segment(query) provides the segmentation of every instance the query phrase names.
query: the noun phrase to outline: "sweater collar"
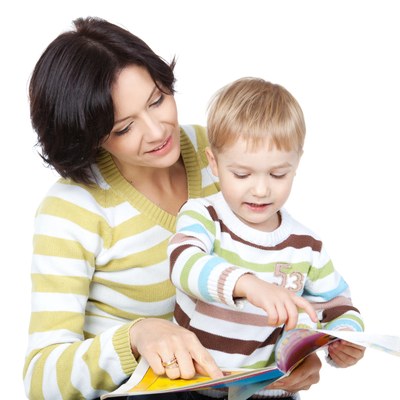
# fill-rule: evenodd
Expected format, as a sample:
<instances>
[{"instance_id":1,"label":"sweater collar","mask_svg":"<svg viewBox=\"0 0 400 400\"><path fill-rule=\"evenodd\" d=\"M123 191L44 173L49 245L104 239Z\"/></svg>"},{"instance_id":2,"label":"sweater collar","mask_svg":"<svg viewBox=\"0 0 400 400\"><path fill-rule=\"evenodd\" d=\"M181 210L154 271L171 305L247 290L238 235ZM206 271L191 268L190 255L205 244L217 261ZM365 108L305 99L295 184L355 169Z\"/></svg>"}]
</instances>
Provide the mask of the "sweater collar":
<instances>
[{"instance_id":1,"label":"sweater collar","mask_svg":"<svg viewBox=\"0 0 400 400\"><path fill-rule=\"evenodd\" d=\"M97 166L102 177L108 186L116 195L130 203L130 205L151 219L157 224L162 226L171 232L175 232L176 216L169 213L159 207L131 185L122 175L115 164L111 154L102 149L97 159ZM186 171L189 198L201 196L201 174L196 152L192 143L182 128L181 129L180 141L181 147L181 153Z\"/></svg>"}]
</instances>

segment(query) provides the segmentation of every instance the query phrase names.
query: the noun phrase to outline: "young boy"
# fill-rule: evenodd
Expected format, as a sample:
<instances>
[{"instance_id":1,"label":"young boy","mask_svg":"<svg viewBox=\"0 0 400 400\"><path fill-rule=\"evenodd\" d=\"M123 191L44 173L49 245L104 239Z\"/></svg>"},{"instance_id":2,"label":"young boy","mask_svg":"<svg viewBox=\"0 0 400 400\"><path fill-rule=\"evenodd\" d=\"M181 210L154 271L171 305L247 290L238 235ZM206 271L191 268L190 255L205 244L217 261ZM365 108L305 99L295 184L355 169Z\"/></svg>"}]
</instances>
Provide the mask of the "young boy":
<instances>
[{"instance_id":1,"label":"young boy","mask_svg":"<svg viewBox=\"0 0 400 400\"><path fill-rule=\"evenodd\" d=\"M274 363L273 351L284 330L300 327L334 329L363 330L363 323L359 311L352 306L348 285L335 269L320 239L310 230L291 217L283 207L289 196L298 165L302 155L306 128L302 110L293 96L284 87L255 78L244 78L231 83L217 92L210 105L207 124L210 147L205 151L213 173L219 178L221 192L208 197L188 200L179 212L176 233L171 239L168 249L172 281L178 290L175 317L177 323L193 331L221 367L261 367ZM287 394L264 390L256 395L265 398Z\"/></svg>"}]
</instances>

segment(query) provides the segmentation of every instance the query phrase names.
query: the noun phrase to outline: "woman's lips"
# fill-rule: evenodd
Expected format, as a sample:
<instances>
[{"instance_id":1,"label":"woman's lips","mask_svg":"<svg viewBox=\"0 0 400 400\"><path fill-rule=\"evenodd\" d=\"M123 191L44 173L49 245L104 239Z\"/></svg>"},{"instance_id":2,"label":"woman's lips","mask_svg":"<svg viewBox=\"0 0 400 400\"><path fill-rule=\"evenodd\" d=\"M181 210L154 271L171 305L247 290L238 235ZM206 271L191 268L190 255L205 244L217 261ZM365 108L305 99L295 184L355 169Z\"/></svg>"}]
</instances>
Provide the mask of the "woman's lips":
<instances>
[{"instance_id":1,"label":"woman's lips","mask_svg":"<svg viewBox=\"0 0 400 400\"><path fill-rule=\"evenodd\" d=\"M162 150L166 150L169 145L170 145L172 141L171 137L169 137L166 141L159 146L147 152L148 153L159 153L164 151Z\"/></svg>"}]
</instances>

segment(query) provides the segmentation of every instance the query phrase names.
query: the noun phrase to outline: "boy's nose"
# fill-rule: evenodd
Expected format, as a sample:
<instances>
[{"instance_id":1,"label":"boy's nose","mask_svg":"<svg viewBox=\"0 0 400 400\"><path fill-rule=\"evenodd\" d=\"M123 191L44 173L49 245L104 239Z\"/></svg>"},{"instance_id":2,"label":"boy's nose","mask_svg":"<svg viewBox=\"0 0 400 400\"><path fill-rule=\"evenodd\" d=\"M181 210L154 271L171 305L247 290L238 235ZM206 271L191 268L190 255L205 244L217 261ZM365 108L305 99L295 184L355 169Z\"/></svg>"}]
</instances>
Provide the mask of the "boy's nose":
<instances>
[{"instance_id":1,"label":"boy's nose","mask_svg":"<svg viewBox=\"0 0 400 400\"><path fill-rule=\"evenodd\" d=\"M253 187L253 194L258 197L265 197L269 196L270 192L270 188L269 184L268 179L267 177L263 177L259 179L257 179L257 181Z\"/></svg>"}]
</instances>

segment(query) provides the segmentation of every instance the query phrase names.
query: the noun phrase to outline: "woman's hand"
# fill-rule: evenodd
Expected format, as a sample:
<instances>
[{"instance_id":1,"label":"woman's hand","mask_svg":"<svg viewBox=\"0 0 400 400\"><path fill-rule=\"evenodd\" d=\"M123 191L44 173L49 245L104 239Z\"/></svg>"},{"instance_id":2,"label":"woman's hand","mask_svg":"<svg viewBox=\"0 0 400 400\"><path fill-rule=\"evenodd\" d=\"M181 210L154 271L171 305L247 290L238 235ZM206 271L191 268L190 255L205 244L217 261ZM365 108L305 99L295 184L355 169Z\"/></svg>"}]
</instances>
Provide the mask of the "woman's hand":
<instances>
[{"instance_id":1,"label":"woman's hand","mask_svg":"<svg viewBox=\"0 0 400 400\"><path fill-rule=\"evenodd\" d=\"M271 384L265 389L278 389L285 390L289 392L297 392L301 390L307 390L314 384L318 383L320 378L320 370L322 365L320 360L316 353L312 353L300 364L292 371L290 375Z\"/></svg>"},{"instance_id":2,"label":"woman's hand","mask_svg":"<svg viewBox=\"0 0 400 400\"><path fill-rule=\"evenodd\" d=\"M209 353L202 345L194 333L169 321L155 318L148 318L137 322L131 327L130 334L130 340L132 351L136 358L140 355L146 359L150 366L157 375L161 375L165 374L171 379L176 379L180 377L186 379L190 379L197 373L215 378L219 378L224 376Z\"/></svg>"},{"instance_id":3,"label":"woman's hand","mask_svg":"<svg viewBox=\"0 0 400 400\"><path fill-rule=\"evenodd\" d=\"M330 344L328 348L329 357L331 358L335 365L339 367L344 368L351 366L357 363L361 359L363 358L365 351L365 347L358 345L343 340L339 340Z\"/></svg>"}]
</instances>

